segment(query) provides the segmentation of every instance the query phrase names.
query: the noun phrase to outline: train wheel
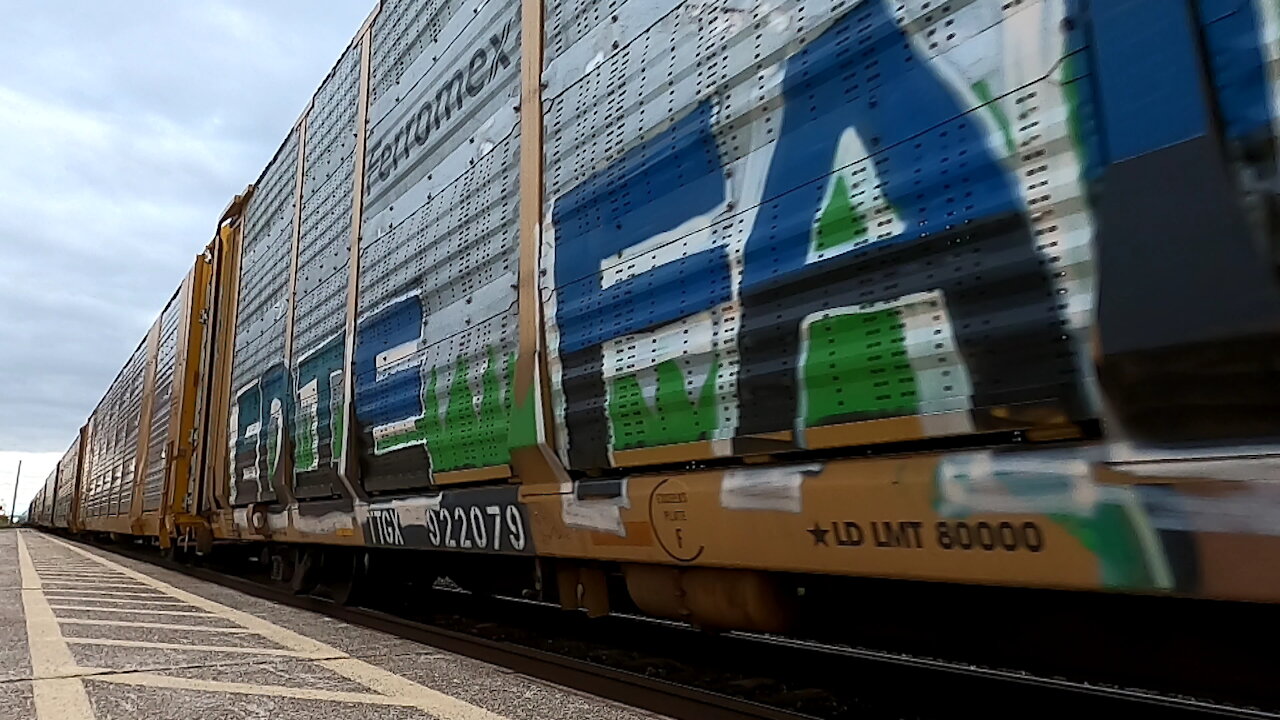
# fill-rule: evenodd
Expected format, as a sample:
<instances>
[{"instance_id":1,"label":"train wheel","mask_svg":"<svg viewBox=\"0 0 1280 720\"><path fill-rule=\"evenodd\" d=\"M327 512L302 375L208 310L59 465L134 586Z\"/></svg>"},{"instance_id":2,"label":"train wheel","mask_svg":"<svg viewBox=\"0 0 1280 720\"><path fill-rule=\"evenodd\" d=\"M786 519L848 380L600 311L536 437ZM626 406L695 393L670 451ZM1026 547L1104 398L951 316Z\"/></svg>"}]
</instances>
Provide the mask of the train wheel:
<instances>
[{"instance_id":1,"label":"train wheel","mask_svg":"<svg viewBox=\"0 0 1280 720\"><path fill-rule=\"evenodd\" d=\"M161 548L161 555L164 560L177 562L176 561L180 560L180 553L177 539L173 538L170 538L169 546Z\"/></svg>"},{"instance_id":2,"label":"train wheel","mask_svg":"<svg viewBox=\"0 0 1280 720\"><path fill-rule=\"evenodd\" d=\"M317 570L315 560L315 552L307 549L299 549L295 551L293 572L290 581L290 587L295 594L301 595L308 594L315 590L317 583Z\"/></svg>"},{"instance_id":3,"label":"train wheel","mask_svg":"<svg viewBox=\"0 0 1280 720\"><path fill-rule=\"evenodd\" d=\"M341 605L350 605L357 604L365 596L366 584L369 578L370 562L370 554L364 551L347 552L343 551L332 551L327 558L332 560L326 573L325 584L333 601Z\"/></svg>"}]
</instances>

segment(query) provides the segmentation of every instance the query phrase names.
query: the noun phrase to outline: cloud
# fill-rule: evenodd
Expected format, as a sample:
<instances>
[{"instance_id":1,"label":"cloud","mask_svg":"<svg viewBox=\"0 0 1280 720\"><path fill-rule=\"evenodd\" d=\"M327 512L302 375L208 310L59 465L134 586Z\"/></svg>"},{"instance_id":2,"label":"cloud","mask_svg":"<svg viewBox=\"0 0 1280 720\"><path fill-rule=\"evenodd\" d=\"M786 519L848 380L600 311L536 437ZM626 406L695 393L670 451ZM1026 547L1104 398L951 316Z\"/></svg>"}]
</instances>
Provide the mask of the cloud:
<instances>
[{"instance_id":1,"label":"cloud","mask_svg":"<svg viewBox=\"0 0 1280 720\"><path fill-rule=\"evenodd\" d=\"M0 180L0 451L61 452L87 417L212 234L217 217L230 198L257 177L371 9L372 2L317 3L300 0L208 0L199 3L141 0L136 2L34 3L9 7L0 34Z\"/></svg>"}]
</instances>

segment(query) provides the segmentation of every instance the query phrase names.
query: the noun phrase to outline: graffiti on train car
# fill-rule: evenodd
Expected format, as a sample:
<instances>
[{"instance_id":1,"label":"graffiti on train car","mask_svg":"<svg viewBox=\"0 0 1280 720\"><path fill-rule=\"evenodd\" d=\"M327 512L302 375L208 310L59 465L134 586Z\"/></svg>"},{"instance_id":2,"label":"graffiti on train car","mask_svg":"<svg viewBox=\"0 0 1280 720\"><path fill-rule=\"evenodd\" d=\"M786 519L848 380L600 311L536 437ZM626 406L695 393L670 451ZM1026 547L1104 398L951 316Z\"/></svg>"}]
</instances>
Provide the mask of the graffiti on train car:
<instances>
[{"instance_id":1,"label":"graffiti on train car","mask_svg":"<svg viewBox=\"0 0 1280 720\"><path fill-rule=\"evenodd\" d=\"M285 433L292 417L293 399L291 375L282 363L268 369L265 374L237 392L230 409L229 438L232 471L231 496L234 501L247 495L247 488L256 488L256 494L248 499L252 501L270 494L276 476L282 449L287 447Z\"/></svg>"},{"instance_id":2,"label":"graffiti on train car","mask_svg":"<svg viewBox=\"0 0 1280 720\"><path fill-rule=\"evenodd\" d=\"M460 356L448 367L432 367L423 351L429 340L420 297L416 295L398 301L362 321L357 332L354 364L356 416L363 431L370 433L374 455L419 445L428 450L428 465L439 470L500 464L507 461L507 435L513 397L515 362L514 352L502 357L490 346L479 387L471 387L467 359Z\"/></svg>"},{"instance_id":3,"label":"graffiti on train car","mask_svg":"<svg viewBox=\"0 0 1280 720\"><path fill-rule=\"evenodd\" d=\"M248 495L250 501L267 496L277 475L281 453L288 447L293 447L293 470L299 474L334 469L341 454L342 432L342 377L344 344L339 336L301 358L296 378L281 363L271 367L263 376L238 392L230 412L230 445L233 473L233 498L246 495L248 487L257 491Z\"/></svg>"},{"instance_id":4,"label":"graffiti on train car","mask_svg":"<svg viewBox=\"0 0 1280 720\"><path fill-rule=\"evenodd\" d=\"M743 156L741 121L713 95L553 200L555 325L567 460L575 467L608 466L613 450L754 435L893 416L951 413L959 416L950 431L995 429L1043 419L1087 416L1075 335L1062 329L1088 321L1071 303L1086 303L1090 222L1083 186L1084 154L1077 130L1087 125L1088 89L1058 61L1072 50L1058 14L1006 28L978 26L971 15L957 11L952 44L987 54L958 60L915 36L882 2L863 2L834 20L780 64L782 108L767 120L762 147ZM1008 91L1035 83L1035 133L1011 125ZM1067 211L1046 227L1034 210L1055 192ZM866 33L878 38L864 66L851 63L855 39ZM1038 56L1023 73L1000 65L1001 56ZM1065 259L1045 252L1046 239L1070 247ZM1051 173L1054 181L1025 183L1020 176ZM1024 171L1027 155L1044 156Z\"/></svg>"},{"instance_id":5,"label":"graffiti on train car","mask_svg":"<svg viewBox=\"0 0 1280 720\"><path fill-rule=\"evenodd\" d=\"M1194 548L1196 539L1185 531L1186 508L1171 488L1153 485L1098 482L1096 466L1079 459L976 453L951 455L939 463L935 484L935 510L946 520L938 523L938 546L947 549L986 549L989 542L1000 548L1002 528L996 523L991 538L979 536L979 517L1038 514L1073 538L1096 559L1101 587L1140 589L1185 589L1197 573ZM1042 551L1044 534L1038 525L1032 535L1024 532L1019 544Z\"/></svg>"},{"instance_id":6,"label":"graffiti on train car","mask_svg":"<svg viewBox=\"0 0 1280 720\"><path fill-rule=\"evenodd\" d=\"M406 448L420 447L419 467L429 478L432 471L502 464L509 458L507 439L513 400L515 353L503 357L490 348L479 388L472 388L466 358L459 357L449 368L432 367L422 351L426 332L420 299L416 294L399 301L358 323L354 356L355 414L359 429L372 441L367 450L377 456ZM268 495L278 471L281 449L292 446L294 472L336 472L344 438L343 372L345 347L339 335L302 357L295 378L280 363L237 394L231 413L230 429L234 498L251 502Z\"/></svg>"},{"instance_id":7,"label":"graffiti on train car","mask_svg":"<svg viewBox=\"0 0 1280 720\"><path fill-rule=\"evenodd\" d=\"M813 31L777 39L776 98L749 113L754 130L725 93L704 94L620 146L629 148L551 197L547 251L554 303L547 327L561 452L574 469L612 465L615 451L705 441L726 441L715 453L746 452L739 441L759 435L805 448L807 430L873 419L922 416L920 435L1011 429L1088 418L1095 412L1086 348L1094 311L1093 215L1087 185L1101 161L1090 61L1078 26L1066 21L1081 10L1075 1L1041 2L1004 13L993 0L981 0L950 13L926 14L871 0L812 21ZM488 335L464 354L448 338L482 334L416 295L377 302L357 326L353 392L363 452L379 458L406 450L386 472L416 476L399 487L426 485L434 472L499 465L509 460L514 352ZM292 377L275 368L240 393L232 426L236 475L267 489L288 427L298 472L333 467L344 435L339 340L335 338ZM447 62L371 145L370 184L415 162L428 136L439 138L459 105L513 66L517 29L500 19ZM1229 121L1256 132L1266 104L1233 94L1231 64L1219 54L1214 70ZM1228 20L1213 18L1209 40L1229 46ZM614 92L601 84L578 83L574 92ZM950 34L944 44L928 39L943 21ZM590 108L604 96L578 96L578 108Z\"/></svg>"},{"instance_id":8,"label":"graffiti on train car","mask_svg":"<svg viewBox=\"0 0 1280 720\"><path fill-rule=\"evenodd\" d=\"M295 469L300 472L336 465L341 454L343 438L343 376L345 347L342 336L335 336L319 348L302 357L299 363L294 397L297 403Z\"/></svg>"}]
</instances>

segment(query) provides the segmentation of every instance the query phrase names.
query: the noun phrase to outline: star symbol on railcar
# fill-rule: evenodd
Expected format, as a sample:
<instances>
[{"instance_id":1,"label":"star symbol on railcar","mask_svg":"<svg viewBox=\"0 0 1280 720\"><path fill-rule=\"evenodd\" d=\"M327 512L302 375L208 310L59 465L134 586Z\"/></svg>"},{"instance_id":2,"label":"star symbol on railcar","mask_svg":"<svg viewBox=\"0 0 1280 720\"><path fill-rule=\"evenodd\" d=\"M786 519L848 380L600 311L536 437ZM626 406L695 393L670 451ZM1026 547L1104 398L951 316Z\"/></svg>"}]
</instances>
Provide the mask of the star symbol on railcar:
<instances>
[{"instance_id":1,"label":"star symbol on railcar","mask_svg":"<svg viewBox=\"0 0 1280 720\"><path fill-rule=\"evenodd\" d=\"M805 530L813 536L815 546L819 545L828 546L827 536L830 532L830 530L820 527L818 523L815 521L812 528Z\"/></svg>"}]
</instances>

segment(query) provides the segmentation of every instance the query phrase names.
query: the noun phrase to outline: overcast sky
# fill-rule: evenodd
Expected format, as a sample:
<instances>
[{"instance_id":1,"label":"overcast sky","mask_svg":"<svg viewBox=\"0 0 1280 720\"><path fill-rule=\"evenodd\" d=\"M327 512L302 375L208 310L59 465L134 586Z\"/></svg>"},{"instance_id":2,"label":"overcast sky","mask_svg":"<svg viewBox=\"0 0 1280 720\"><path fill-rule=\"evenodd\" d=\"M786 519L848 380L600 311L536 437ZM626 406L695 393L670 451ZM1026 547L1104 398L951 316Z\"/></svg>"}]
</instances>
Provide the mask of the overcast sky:
<instances>
[{"instance_id":1,"label":"overcast sky","mask_svg":"<svg viewBox=\"0 0 1280 720\"><path fill-rule=\"evenodd\" d=\"M15 461L26 457L19 507L23 507L67 445L211 236L219 214L235 193L254 181L373 6L373 0L39 0L0 0L0 285L0 505L10 506Z\"/></svg>"}]
</instances>

